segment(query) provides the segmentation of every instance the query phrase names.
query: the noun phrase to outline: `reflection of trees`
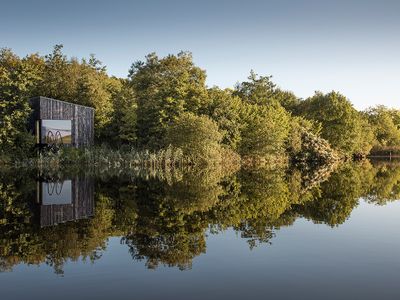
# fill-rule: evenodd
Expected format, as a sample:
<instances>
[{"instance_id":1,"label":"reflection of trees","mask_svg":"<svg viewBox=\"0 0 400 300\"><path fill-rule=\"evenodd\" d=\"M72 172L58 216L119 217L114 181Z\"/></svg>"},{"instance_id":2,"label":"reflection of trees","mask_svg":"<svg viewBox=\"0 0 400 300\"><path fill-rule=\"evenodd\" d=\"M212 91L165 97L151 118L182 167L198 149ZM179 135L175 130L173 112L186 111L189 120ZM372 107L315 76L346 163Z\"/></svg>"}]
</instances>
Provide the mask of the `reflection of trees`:
<instances>
[{"instance_id":1,"label":"reflection of trees","mask_svg":"<svg viewBox=\"0 0 400 300\"><path fill-rule=\"evenodd\" d=\"M293 223L295 219L294 215L290 213L292 205L305 201L309 198L309 192L305 187L299 172L293 172L289 174L284 169L274 169L263 168L254 170L243 170L226 185L227 188L223 199L210 213L215 230L232 227L241 234L241 237L246 238L251 248L255 246L259 243L270 243L270 241L275 235L274 231L280 227L289 225Z\"/></svg>"},{"instance_id":2,"label":"reflection of trees","mask_svg":"<svg viewBox=\"0 0 400 300\"><path fill-rule=\"evenodd\" d=\"M134 233L123 238L123 242L129 246L129 251L134 260L146 260L146 266L152 269L156 268L160 263L169 266L176 266L182 270L191 268L191 263L193 258L205 252L206 245L205 240L205 236L202 229L192 232L179 227L180 231L169 232L160 232L154 236L144 233Z\"/></svg>"},{"instance_id":3,"label":"reflection of trees","mask_svg":"<svg viewBox=\"0 0 400 300\"><path fill-rule=\"evenodd\" d=\"M90 220L81 220L77 223L73 222L57 225L59 226L42 228L29 224L22 224L18 228L6 229L1 235L2 246L1 247L1 268L4 270L10 269L13 265L23 262L29 264L39 264L44 262L53 267L56 273L63 274L62 267L68 260L75 261L79 259L94 261L101 257L101 253L105 248L105 242L108 236L112 233L107 225L107 213L100 209L94 219Z\"/></svg>"},{"instance_id":4,"label":"reflection of trees","mask_svg":"<svg viewBox=\"0 0 400 300\"><path fill-rule=\"evenodd\" d=\"M196 256L205 251L205 230L209 224L203 214L210 210L218 201L223 191L220 184L221 174L218 170L211 169L200 172L191 172L184 175L182 180L174 181L168 184L155 179L151 180L138 179L136 182L137 204L139 212L135 230L124 238L124 242L129 246L132 257L136 260L146 259L148 268L153 268L160 264L171 266L177 266L182 269L190 268L192 259Z\"/></svg>"},{"instance_id":5,"label":"reflection of trees","mask_svg":"<svg viewBox=\"0 0 400 300\"><path fill-rule=\"evenodd\" d=\"M289 204L289 193L287 184L284 183L285 173L281 170L275 170L260 169L256 170L245 170L240 172L237 176L233 177L229 183L225 182L226 190L223 196L223 199L211 213L212 217L215 218L215 223L223 229L232 226L242 226L242 222L253 219L262 218L273 220L278 218L285 211Z\"/></svg>"},{"instance_id":6,"label":"reflection of trees","mask_svg":"<svg viewBox=\"0 0 400 300\"><path fill-rule=\"evenodd\" d=\"M400 161L395 162L379 161L375 161L374 164L374 179L370 186L369 191L367 198L369 202L378 204L379 205L385 205L388 201L399 200L400 198Z\"/></svg>"},{"instance_id":7,"label":"reflection of trees","mask_svg":"<svg viewBox=\"0 0 400 300\"><path fill-rule=\"evenodd\" d=\"M9 270L15 264L22 260L20 254L27 255L19 250L24 249L31 251L28 246L30 242L30 236L21 233L26 232L33 218L31 202L24 198L32 194L28 187L32 187L33 182L12 176L1 174L0 177L0 217L1 221L0 240L0 270Z\"/></svg>"},{"instance_id":8,"label":"reflection of trees","mask_svg":"<svg viewBox=\"0 0 400 300\"><path fill-rule=\"evenodd\" d=\"M67 223L56 226L40 228L39 223L38 207L34 204L36 181L28 179L19 181L18 176L12 176L8 175L0 178L0 213L1 217L0 234L0 270L8 270L18 263L35 264L45 263L53 267L56 273L63 274L62 267L69 260L88 259L93 261L99 258L103 249L105 249L105 242L108 236L114 232L110 232L113 211L109 209L107 199L101 199L97 200L96 214L93 219Z\"/></svg>"},{"instance_id":9,"label":"reflection of trees","mask_svg":"<svg viewBox=\"0 0 400 300\"><path fill-rule=\"evenodd\" d=\"M317 223L325 223L331 226L342 224L349 217L351 212L358 203L359 198L364 195L373 179L371 175L371 164L367 162L357 164L347 164L343 166L338 170L332 174L330 178L325 182L321 183L320 188L320 193L316 194L312 201L304 204L296 206L295 210L299 213L307 218L312 220Z\"/></svg>"},{"instance_id":10,"label":"reflection of trees","mask_svg":"<svg viewBox=\"0 0 400 300\"><path fill-rule=\"evenodd\" d=\"M123 236L122 241L127 247L134 260L145 261L148 268L155 268L160 265L175 266L183 270L191 267L193 258L206 251L206 230L216 234L228 228L233 228L252 248L261 243L269 244L282 226L290 226L299 217L305 217L317 223L323 223L333 226L341 224L348 218L361 196L371 202L381 204L400 198L400 167L392 164L363 162L359 163L347 163L334 170L325 166L309 170L256 169L227 174L217 169L191 170L177 172L178 176L171 174L121 177L116 174L97 178L95 213L94 218L42 228L38 224L38 210L34 202L35 181L24 177L0 175L0 269L7 270L19 263L36 264L45 262L61 274L64 263L82 259L94 261L100 258L109 236Z\"/></svg>"}]
</instances>

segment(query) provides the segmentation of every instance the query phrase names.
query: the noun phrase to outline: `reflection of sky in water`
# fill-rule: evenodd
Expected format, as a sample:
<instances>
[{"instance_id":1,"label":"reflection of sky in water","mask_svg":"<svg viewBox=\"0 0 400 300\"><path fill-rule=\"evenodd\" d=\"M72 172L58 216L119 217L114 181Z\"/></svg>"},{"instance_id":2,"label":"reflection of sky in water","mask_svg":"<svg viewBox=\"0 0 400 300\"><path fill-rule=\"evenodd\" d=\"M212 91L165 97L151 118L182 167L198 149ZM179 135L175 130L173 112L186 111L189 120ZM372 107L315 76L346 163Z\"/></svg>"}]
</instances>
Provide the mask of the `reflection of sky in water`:
<instances>
[{"instance_id":1,"label":"reflection of sky in water","mask_svg":"<svg viewBox=\"0 0 400 300\"><path fill-rule=\"evenodd\" d=\"M373 165L367 162L343 164L316 187L312 197L296 198L295 195L304 193L305 189L295 189L305 182L295 168L289 173L270 170L241 170L232 177L224 177L220 174L187 172L167 182L139 173L128 180L126 176L111 177L96 177L95 187L90 177L73 179L73 205L40 205L42 220L50 220L39 230L35 226L36 208L32 209L32 218L22 226L15 226L15 216L4 210L5 223L0 232L0 251L0 269L8 263L14 271L8 273L0 272L0 288L5 299L45 299L56 293L58 299L88 298L103 299L118 298L161 299L400 299L398 280L400 276L400 241L398 233L400 226L400 164L376 161ZM12 209L19 213L18 203L31 203L31 194L26 194L27 202L19 201ZM62 200L49 198L42 203L60 204ZM64 277L55 274L55 265L61 265ZM72 208L63 210L51 209L61 207ZM63 191L70 183L63 182ZM308 182L312 174L306 173Z\"/></svg>"},{"instance_id":2,"label":"reflection of sky in water","mask_svg":"<svg viewBox=\"0 0 400 300\"><path fill-rule=\"evenodd\" d=\"M64 267L65 277L61 278L54 276L47 265L42 264L39 268L19 265L10 276L1 276L0 286L4 294L13 296L6 299L23 299L28 292L31 299L43 299L43 296L57 294L57 299L70 299L84 297L100 299L124 298L147 299L332 299L398 299L400 292L398 288L398 280L400 272L400 240L397 235L400 224L400 203L396 202L383 206L377 206L361 201L360 205L354 210L350 219L343 225L334 228L302 219L297 220L292 226L281 228L270 246L262 245L250 251L245 241L230 229L215 235L208 233L207 242L207 253L195 258L191 270L185 271L161 266L156 270L149 271L142 262L133 262L126 246L120 243L120 238L116 237L109 240L107 249L95 264L87 262L70 262ZM14 284L18 277L18 289Z\"/></svg>"}]
</instances>

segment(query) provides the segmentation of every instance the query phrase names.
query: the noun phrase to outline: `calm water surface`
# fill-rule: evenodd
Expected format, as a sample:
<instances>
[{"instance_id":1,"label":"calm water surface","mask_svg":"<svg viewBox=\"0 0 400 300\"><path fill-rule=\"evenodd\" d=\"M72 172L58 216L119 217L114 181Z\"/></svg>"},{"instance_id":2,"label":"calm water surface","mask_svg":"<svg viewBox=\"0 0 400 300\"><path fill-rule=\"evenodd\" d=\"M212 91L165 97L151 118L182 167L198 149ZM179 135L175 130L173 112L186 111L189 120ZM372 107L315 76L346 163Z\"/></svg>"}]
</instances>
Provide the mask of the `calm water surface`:
<instances>
[{"instance_id":1,"label":"calm water surface","mask_svg":"<svg viewBox=\"0 0 400 300\"><path fill-rule=\"evenodd\" d=\"M66 174L46 174L35 172L0 173L0 283L1 299L247 299L399 299L400 261L400 171L399 162L367 162L342 165L333 169L323 168L310 171L290 170L242 170L230 173L219 170L122 174L73 172Z\"/></svg>"}]
</instances>

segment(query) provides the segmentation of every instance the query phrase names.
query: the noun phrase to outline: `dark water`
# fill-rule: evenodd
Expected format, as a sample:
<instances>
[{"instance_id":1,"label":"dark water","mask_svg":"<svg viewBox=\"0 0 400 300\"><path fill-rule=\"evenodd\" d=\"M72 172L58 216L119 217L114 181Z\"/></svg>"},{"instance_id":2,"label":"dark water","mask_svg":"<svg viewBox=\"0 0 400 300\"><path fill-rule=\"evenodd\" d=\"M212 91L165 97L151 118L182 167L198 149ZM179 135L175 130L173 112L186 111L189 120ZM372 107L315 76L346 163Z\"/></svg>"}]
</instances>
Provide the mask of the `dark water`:
<instances>
[{"instance_id":1,"label":"dark water","mask_svg":"<svg viewBox=\"0 0 400 300\"><path fill-rule=\"evenodd\" d=\"M281 299L399 299L400 263L400 173L400 162L366 162L340 165L336 168L322 168L310 171L265 169L228 172L209 170L120 174L81 171L68 174L28 172L0 172L0 299Z\"/></svg>"}]
</instances>

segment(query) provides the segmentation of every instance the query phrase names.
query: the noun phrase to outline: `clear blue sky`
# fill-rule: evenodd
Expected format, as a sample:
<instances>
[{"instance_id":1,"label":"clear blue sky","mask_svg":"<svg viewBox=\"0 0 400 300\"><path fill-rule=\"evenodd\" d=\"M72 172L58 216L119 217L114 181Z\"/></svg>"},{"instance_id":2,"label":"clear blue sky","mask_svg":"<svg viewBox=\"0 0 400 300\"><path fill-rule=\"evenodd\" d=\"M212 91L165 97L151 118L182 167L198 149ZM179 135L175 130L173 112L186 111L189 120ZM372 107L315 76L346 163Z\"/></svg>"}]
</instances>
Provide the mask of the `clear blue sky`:
<instances>
[{"instance_id":1,"label":"clear blue sky","mask_svg":"<svg viewBox=\"0 0 400 300\"><path fill-rule=\"evenodd\" d=\"M238 81L245 80L251 68L261 75L273 75L276 83L283 88L291 90L301 97L308 97L318 90L325 92L337 90L347 95L359 110L377 104L400 108L400 1L317 0L233 1L176 1L172 0L120 1L116 0L104 1L24 1L14 0L0 2L0 47L9 47L22 56L35 52L42 54L50 53L54 44L63 43L65 54L81 58L93 53L106 65L109 73L124 78L132 62L143 58L148 53L155 51L161 56L185 50L193 52L195 63L207 71L209 86L231 87Z\"/></svg>"}]
</instances>

